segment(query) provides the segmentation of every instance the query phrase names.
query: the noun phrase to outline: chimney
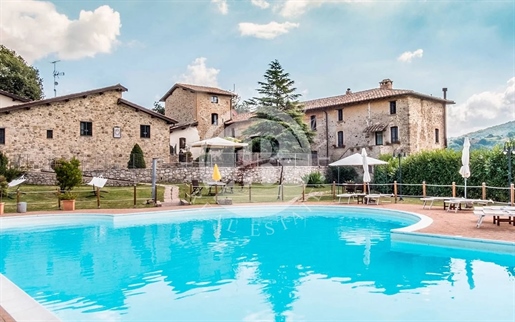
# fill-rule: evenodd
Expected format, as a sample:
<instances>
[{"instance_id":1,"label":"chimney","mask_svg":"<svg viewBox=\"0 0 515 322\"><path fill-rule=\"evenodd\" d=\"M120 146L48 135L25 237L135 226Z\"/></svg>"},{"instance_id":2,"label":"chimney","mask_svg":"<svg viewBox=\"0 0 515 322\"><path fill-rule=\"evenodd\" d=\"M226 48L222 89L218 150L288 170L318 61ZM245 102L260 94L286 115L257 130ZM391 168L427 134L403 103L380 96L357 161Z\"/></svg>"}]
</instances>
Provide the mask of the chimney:
<instances>
[{"instance_id":1,"label":"chimney","mask_svg":"<svg viewBox=\"0 0 515 322\"><path fill-rule=\"evenodd\" d=\"M390 89L390 90L392 89L393 81L389 79L384 79L379 83L380 85L380 89Z\"/></svg>"},{"instance_id":2,"label":"chimney","mask_svg":"<svg viewBox=\"0 0 515 322\"><path fill-rule=\"evenodd\" d=\"M443 93L443 97L446 101L447 95L447 88L442 88Z\"/></svg>"},{"instance_id":3,"label":"chimney","mask_svg":"<svg viewBox=\"0 0 515 322\"><path fill-rule=\"evenodd\" d=\"M346 92L346 96L348 94L352 94L352 92L350 88L347 88Z\"/></svg>"}]
</instances>

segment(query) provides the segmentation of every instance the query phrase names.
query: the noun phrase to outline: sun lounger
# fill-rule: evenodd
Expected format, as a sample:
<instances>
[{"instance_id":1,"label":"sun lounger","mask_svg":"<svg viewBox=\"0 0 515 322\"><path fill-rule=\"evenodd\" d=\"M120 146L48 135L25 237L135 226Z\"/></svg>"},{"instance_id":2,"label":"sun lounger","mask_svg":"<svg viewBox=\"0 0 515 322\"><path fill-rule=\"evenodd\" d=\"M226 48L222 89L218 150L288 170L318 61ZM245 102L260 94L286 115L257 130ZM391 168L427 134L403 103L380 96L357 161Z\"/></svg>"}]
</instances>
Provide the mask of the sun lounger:
<instances>
[{"instance_id":1,"label":"sun lounger","mask_svg":"<svg viewBox=\"0 0 515 322\"><path fill-rule=\"evenodd\" d=\"M474 208L474 214L479 217L476 226L479 229L483 221L486 216L492 216L494 219L494 224L499 225L501 221L506 222L515 226L515 207L505 207L501 206L497 207L478 207ZM502 217L508 217L506 218L500 218Z\"/></svg>"},{"instance_id":2,"label":"sun lounger","mask_svg":"<svg viewBox=\"0 0 515 322\"><path fill-rule=\"evenodd\" d=\"M388 200L383 200L384 203L384 201L391 202L391 198L394 196L391 194L369 194L364 196L366 203L366 204L370 204L374 203L377 205L381 204L380 203L381 198L388 198Z\"/></svg>"},{"instance_id":3,"label":"sun lounger","mask_svg":"<svg viewBox=\"0 0 515 322\"><path fill-rule=\"evenodd\" d=\"M445 205L447 205L447 211L454 210L456 214L458 210L462 209L462 205L465 205L465 207L471 208L475 205L480 205L484 206L488 204L489 203L493 203L493 201L491 200L476 199L456 198L450 198L452 199L444 200L444 208L446 208Z\"/></svg>"},{"instance_id":4,"label":"sun lounger","mask_svg":"<svg viewBox=\"0 0 515 322\"><path fill-rule=\"evenodd\" d=\"M422 201L423 201L423 209L426 209L427 204L429 203L428 209L431 209L435 201L443 201L448 200L453 198L451 197L424 197L419 199ZM444 207L445 209L445 205L444 203Z\"/></svg>"},{"instance_id":5,"label":"sun lounger","mask_svg":"<svg viewBox=\"0 0 515 322\"><path fill-rule=\"evenodd\" d=\"M344 194L339 194L335 196L339 198L338 201L340 203L341 203L341 199L344 198L348 198L347 200L347 204L350 204L351 197L353 199L358 196L357 195L356 193L342 193Z\"/></svg>"},{"instance_id":6,"label":"sun lounger","mask_svg":"<svg viewBox=\"0 0 515 322\"><path fill-rule=\"evenodd\" d=\"M26 178L23 176L22 176L18 178L13 180L12 181L8 183L8 188L10 188L15 187L19 185L25 181L26 181Z\"/></svg>"}]
</instances>

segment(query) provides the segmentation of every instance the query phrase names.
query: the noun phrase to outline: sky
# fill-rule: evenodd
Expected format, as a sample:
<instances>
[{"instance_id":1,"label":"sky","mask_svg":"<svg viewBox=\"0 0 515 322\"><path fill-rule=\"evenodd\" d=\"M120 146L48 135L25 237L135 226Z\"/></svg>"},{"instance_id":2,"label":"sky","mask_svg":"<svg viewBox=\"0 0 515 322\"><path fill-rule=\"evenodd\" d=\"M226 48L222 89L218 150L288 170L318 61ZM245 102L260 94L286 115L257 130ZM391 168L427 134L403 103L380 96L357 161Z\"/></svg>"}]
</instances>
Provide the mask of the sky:
<instances>
[{"instance_id":1,"label":"sky","mask_svg":"<svg viewBox=\"0 0 515 322\"><path fill-rule=\"evenodd\" d=\"M421 93L442 97L442 87L448 88L447 98L457 103L448 107L448 136L453 137L491 126L515 120L515 1L444 1L282 0L148 0L74 1L0 0L0 43L20 54L28 63L38 69L43 80L45 98L54 97L54 68L65 75L57 76L57 96L119 84L128 88L123 98L150 109L176 82L217 87L235 92L244 100L258 95L256 91L271 61L277 59L293 81L302 101L345 94L347 87L354 92L378 87L381 80L391 78L394 88L414 90Z\"/></svg>"}]
</instances>

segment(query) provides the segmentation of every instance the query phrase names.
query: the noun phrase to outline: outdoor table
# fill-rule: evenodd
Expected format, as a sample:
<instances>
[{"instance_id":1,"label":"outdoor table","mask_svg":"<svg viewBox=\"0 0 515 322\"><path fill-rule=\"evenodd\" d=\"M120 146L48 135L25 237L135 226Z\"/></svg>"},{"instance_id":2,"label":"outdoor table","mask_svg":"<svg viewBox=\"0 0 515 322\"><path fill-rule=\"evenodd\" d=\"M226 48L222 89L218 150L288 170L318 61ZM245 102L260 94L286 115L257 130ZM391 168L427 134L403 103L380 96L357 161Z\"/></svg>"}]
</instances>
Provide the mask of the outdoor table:
<instances>
[{"instance_id":1,"label":"outdoor table","mask_svg":"<svg viewBox=\"0 0 515 322\"><path fill-rule=\"evenodd\" d=\"M206 182L207 186L208 184L209 189L208 193L209 195L213 195L211 191L212 188L215 187L215 193L213 194L217 194L218 192L218 187L223 187L227 184L226 183L217 181Z\"/></svg>"}]
</instances>

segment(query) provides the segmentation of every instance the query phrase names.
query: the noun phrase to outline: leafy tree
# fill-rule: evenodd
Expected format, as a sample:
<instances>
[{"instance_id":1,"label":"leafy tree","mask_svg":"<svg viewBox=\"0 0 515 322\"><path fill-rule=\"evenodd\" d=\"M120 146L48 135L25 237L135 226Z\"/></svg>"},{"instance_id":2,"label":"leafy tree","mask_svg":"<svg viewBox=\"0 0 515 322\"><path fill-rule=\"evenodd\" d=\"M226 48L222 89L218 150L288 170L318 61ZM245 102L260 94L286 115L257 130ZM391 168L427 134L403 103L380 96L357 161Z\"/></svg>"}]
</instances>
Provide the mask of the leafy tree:
<instances>
[{"instance_id":1,"label":"leafy tree","mask_svg":"<svg viewBox=\"0 0 515 322\"><path fill-rule=\"evenodd\" d=\"M138 144L135 144L132 150L131 149L130 159L128 163L128 168L146 168L145 160L144 158L144 154L141 148Z\"/></svg>"},{"instance_id":2,"label":"leafy tree","mask_svg":"<svg viewBox=\"0 0 515 322\"><path fill-rule=\"evenodd\" d=\"M238 95L236 95L232 97L232 109L239 113L246 113L251 111L251 107L248 105L246 101L241 102L241 97Z\"/></svg>"},{"instance_id":3,"label":"leafy tree","mask_svg":"<svg viewBox=\"0 0 515 322\"><path fill-rule=\"evenodd\" d=\"M159 102L155 101L154 104L154 108L153 106L152 110L163 115L165 115L165 107L161 104L163 103Z\"/></svg>"},{"instance_id":4,"label":"leafy tree","mask_svg":"<svg viewBox=\"0 0 515 322\"><path fill-rule=\"evenodd\" d=\"M38 100L43 98L43 85L42 80L39 76L39 71L34 67L27 65L24 59L13 51L2 45L0 45L0 89L19 96L34 100Z\"/></svg>"},{"instance_id":5,"label":"leafy tree","mask_svg":"<svg viewBox=\"0 0 515 322\"><path fill-rule=\"evenodd\" d=\"M54 165L54 170L56 174L57 184L61 191L69 191L82 183L82 172L80 169L80 161L74 157L69 161L63 158L56 161Z\"/></svg>"},{"instance_id":6,"label":"leafy tree","mask_svg":"<svg viewBox=\"0 0 515 322\"><path fill-rule=\"evenodd\" d=\"M289 153L309 153L311 144L315 135L303 121L304 115L303 108L299 101L300 94L295 93L294 81L289 78L289 74L285 72L278 61L274 60L269 64L269 68L265 73L263 82L257 82L261 86L256 91L262 96L253 98L245 102L245 104L256 111L256 115L253 119L257 121L242 133L247 136L254 135L251 142L251 147L254 152L263 152L263 146L267 146L266 151L271 153L272 158L280 152Z\"/></svg>"}]
</instances>

